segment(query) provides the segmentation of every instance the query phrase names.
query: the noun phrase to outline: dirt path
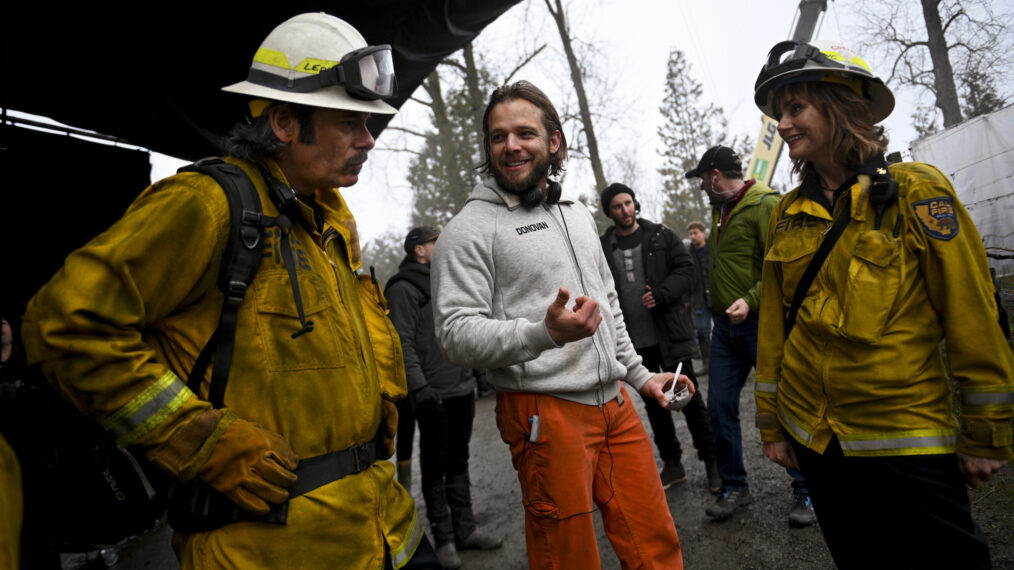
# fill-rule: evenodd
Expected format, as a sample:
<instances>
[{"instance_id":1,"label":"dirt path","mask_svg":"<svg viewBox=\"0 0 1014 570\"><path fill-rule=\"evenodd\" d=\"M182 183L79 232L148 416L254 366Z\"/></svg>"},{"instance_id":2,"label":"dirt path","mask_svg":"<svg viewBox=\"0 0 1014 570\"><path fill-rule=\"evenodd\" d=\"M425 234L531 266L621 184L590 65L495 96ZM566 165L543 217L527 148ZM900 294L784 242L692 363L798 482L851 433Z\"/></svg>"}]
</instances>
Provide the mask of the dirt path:
<instances>
[{"instance_id":1,"label":"dirt path","mask_svg":"<svg viewBox=\"0 0 1014 570\"><path fill-rule=\"evenodd\" d=\"M676 418L677 434L684 446L684 464L690 479L667 490L667 498L682 543L685 567L713 569L740 568L830 568L832 564L817 527L793 529L788 526L786 517L791 501L790 479L784 470L766 460L760 451L759 435L752 425L754 411L752 390L744 390L740 414L744 420L744 453L755 502L725 521L715 522L705 516L704 509L715 500L707 490L703 464L697 460L685 422L680 416ZM524 540L524 520L519 488L506 445L499 438L493 417L494 400L479 400L473 438L472 463L473 501L480 524L493 524L503 532L506 540L503 552L462 552L461 556L466 568L511 569L527 568ZM595 515L599 549L603 568L616 570L620 565L602 529L600 516ZM648 426L640 398L632 398L644 422ZM413 492L417 495L417 482L413 481Z\"/></svg>"},{"instance_id":2,"label":"dirt path","mask_svg":"<svg viewBox=\"0 0 1014 570\"><path fill-rule=\"evenodd\" d=\"M676 418L678 436L684 445L684 463L690 480L667 490L667 498L682 543L685 567L691 569L797 569L834 568L818 526L798 529L789 527L786 517L791 501L790 479L783 469L767 460L761 452L759 433L753 426L754 404L751 378L741 398L745 460L755 502L725 521L715 522L705 516L704 509L715 500L706 487L704 468L693 453L690 435L682 418ZM524 517L516 474L511 465L507 446L500 439L494 422L494 398L478 401L473 437L471 469L474 508L480 524L493 525L505 536L505 548L501 551L460 553L466 568L497 569L527 569L524 539ZM1014 469L1008 465L1001 473L1001 477L983 489L972 492L974 516L989 540L994 568L1014 568ZM600 516L596 515L599 549L604 569L619 569L620 565L602 529ZM415 479L412 490L422 512L424 508L419 491L419 482ZM644 425L649 426L640 399L634 397ZM707 388L706 378L701 384Z\"/></svg>"},{"instance_id":3,"label":"dirt path","mask_svg":"<svg viewBox=\"0 0 1014 570\"><path fill-rule=\"evenodd\" d=\"M690 448L690 435L682 418L677 418L677 432L681 442L685 442L684 463L690 480L670 489L667 495L683 548L685 566L690 569L807 569L832 568L833 564L817 527L795 529L788 526L786 518L791 498L789 479L783 470L765 459L760 449L759 433L753 426L754 409L751 379L741 398L745 458L755 502L724 522L714 522L705 517L704 510L715 499L707 492L703 466ZM499 570L527 568L524 534L524 519L518 482L506 446L500 439L494 420L494 397L478 401L472 444L471 470L474 508L479 524L492 526L505 537L503 549L488 552L464 551L460 553L465 568ZM974 514L989 541L995 568L1014 568L1014 465L1001 470L1000 477L985 488L972 492ZM168 547L168 532L164 530L139 541L123 552L115 568L132 569L171 570L179 567ZM600 517L595 514L602 568L619 569L620 565L602 529ZM423 521L425 515L416 460L412 488ZM647 426L640 399L635 397L634 402Z\"/></svg>"}]
</instances>

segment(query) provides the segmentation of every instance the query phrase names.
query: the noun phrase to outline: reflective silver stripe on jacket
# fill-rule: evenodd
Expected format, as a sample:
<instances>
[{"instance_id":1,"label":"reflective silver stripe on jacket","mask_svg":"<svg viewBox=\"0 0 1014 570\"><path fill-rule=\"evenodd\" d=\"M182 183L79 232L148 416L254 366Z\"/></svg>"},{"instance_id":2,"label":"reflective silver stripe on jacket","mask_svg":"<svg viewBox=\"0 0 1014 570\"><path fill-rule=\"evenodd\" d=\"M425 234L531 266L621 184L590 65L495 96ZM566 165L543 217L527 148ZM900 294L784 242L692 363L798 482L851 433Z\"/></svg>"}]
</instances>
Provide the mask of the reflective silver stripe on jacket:
<instances>
[{"instance_id":1,"label":"reflective silver stripe on jacket","mask_svg":"<svg viewBox=\"0 0 1014 570\"><path fill-rule=\"evenodd\" d=\"M962 392L962 402L963 406L981 407L984 406L993 406L1014 405L1014 390L1008 391L986 392Z\"/></svg>"},{"instance_id":2,"label":"reflective silver stripe on jacket","mask_svg":"<svg viewBox=\"0 0 1014 570\"><path fill-rule=\"evenodd\" d=\"M812 434L801 425L798 421L791 417L789 413L779 406L778 413L783 425L795 435L796 439L808 447L812 442Z\"/></svg>"},{"instance_id":3,"label":"reflective silver stripe on jacket","mask_svg":"<svg viewBox=\"0 0 1014 570\"><path fill-rule=\"evenodd\" d=\"M150 432L170 415L179 409L193 394L182 381L172 371L167 371L159 380L103 421L100 425L115 437L118 445L125 447L135 442Z\"/></svg>"},{"instance_id":4,"label":"reflective silver stripe on jacket","mask_svg":"<svg viewBox=\"0 0 1014 570\"><path fill-rule=\"evenodd\" d=\"M776 395L778 391L778 384L775 382L769 382L757 380L755 384L755 392L762 392L766 395Z\"/></svg>"},{"instance_id":5,"label":"reflective silver stripe on jacket","mask_svg":"<svg viewBox=\"0 0 1014 570\"><path fill-rule=\"evenodd\" d=\"M839 436L840 445L844 451L859 452L912 449L937 449L943 452L949 452L955 450L957 443L957 434L935 434L931 435L875 439L846 439Z\"/></svg>"},{"instance_id":6,"label":"reflective silver stripe on jacket","mask_svg":"<svg viewBox=\"0 0 1014 570\"><path fill-rule=\"evenodd\" d=\"M412 508L412 520L410 524L410 528L403 543L396 549L391 552L392 566L396 569L400 568L406 564L414 554L422 538L422 526L418 520L418 509Z\"/></svg>"}]
</instances>

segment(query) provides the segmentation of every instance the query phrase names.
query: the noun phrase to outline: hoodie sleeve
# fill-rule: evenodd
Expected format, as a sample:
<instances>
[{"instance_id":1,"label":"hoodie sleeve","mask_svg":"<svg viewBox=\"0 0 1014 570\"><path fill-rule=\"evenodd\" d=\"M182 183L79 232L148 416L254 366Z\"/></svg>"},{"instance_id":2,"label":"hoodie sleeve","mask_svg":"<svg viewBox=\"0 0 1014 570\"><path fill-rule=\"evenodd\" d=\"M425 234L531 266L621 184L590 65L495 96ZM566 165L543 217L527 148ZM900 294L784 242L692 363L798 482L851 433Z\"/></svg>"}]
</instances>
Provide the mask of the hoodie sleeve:
<instances>
[{"instance_id":1,"label":"hoodie sleeve","mask_svg":"<svg viewBox=\"0 0 1014 570\"><path fill-rule=\"evenodd\" d=\"M496 275L493 259L495 223L479 215L481 206L469 204L448 224L437 243L431 267L432 274L432 300L437 338L446 359L455 365L474 368L501 368L533 360L546 350L558 347L549 334L544 321L532 321L524 318L500 320L494 316L494 286Z\"/></svg>"}]
</instances>

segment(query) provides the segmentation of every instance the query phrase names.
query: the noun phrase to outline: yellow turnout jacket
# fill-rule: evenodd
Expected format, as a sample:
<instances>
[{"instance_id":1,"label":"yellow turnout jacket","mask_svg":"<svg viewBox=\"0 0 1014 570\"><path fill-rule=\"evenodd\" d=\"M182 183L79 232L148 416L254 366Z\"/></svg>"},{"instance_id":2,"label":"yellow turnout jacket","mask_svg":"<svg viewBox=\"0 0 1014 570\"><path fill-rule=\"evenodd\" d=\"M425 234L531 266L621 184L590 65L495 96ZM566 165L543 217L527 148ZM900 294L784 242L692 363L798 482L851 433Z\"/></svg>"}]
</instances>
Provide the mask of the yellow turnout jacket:
<instances>
[{"instance_id":1,"label":"yellow turnout jacket","mask_svg":"<svg viewBox=\"0 0 1014 570\"><path fill-rule=\"evenodd\" d=\"M185 376L216 327L224 296L215 285L230 226L227 197L210 176L186 172L158 182L141 194L117 223L67 258L64 266L29 303L22 332L28 354L67 397L116 436L121 445L142 449L153 462L184 481L194 477L227 425L237 416L284 436L301 459L317 456L373 440L382 422L390 426L394 401L406 395L399 342L385 314L381 290L353 273L361 266L354 219L336 189L317 190L314 197L323 214L323 231L316 231L311 207L299 204L307 224L295 220L287 238L275 227L267 232L260 267L239 309L234 352L223 410L213 410L206 399L210 369L198 395L186 388ZM386 541L397 568L411 556L423 535L412 498L393 478L393 464L380 460L364 471L345 477L291 500L286 526L240 521L210 532L184 537L181 555L185 567L286 568L380 568ZM296 258L298 282L306 318L314 323L313 331L291 338L300 327L290 280L278 247L281 239L288 239ZM255 165L230 158L255 182L265 214L278 215ZM265 165L284 184L284 175L272 161Z\"/></svg>"},{"instance_id":2,"label":"yellow turnout jacket","mask_svg":"<svg viewBox=\"0 0 1014 570\"><path fill-rule=\"evenodd\" d=\"M1014 360L999 327L993 287L980 237L946 177L929 164L907 163L889 166L899 186L898 198L888 204L880 230L874 228L874 207L869 203L870 177L860 173L848 199L844 195L836 202L836 213L848 207L851 219L811 285L788 339L784 335L784 319L799 280L832 222L831 212L797 188L782 200L772 216L764 266L759 330L756 395L757 423L765 442L783 441L789 436L821 454L835 434L846 456L872 456L961 453L999 459L1011 459L1011 419L1014 414ZM956 419L948 368L958 386L962 422ZM946 338L946 362L939 345Z\"/></svg>"}]
</instances>

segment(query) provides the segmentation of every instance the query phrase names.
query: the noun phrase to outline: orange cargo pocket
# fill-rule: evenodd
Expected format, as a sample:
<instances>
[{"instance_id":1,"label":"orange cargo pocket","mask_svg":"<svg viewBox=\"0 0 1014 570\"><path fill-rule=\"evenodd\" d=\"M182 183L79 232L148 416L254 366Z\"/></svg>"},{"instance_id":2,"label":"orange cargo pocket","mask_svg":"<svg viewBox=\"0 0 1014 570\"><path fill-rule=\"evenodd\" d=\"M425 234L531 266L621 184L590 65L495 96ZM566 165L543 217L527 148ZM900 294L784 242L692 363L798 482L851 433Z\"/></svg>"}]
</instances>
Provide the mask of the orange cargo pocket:
<instances>
[{"instance_id":1,"label":"orange cargo pocket","mask_svg":"<svg viewBox=\"0 0 1014 570\"><path fill-rule=\"evenodd\" d=\"M849 267L839 334L850 340L866 343L874 343L881 338L900 287L900 242L881 231L871 230L862 233L857 241Z\"/></svg>"}]
</instances>

